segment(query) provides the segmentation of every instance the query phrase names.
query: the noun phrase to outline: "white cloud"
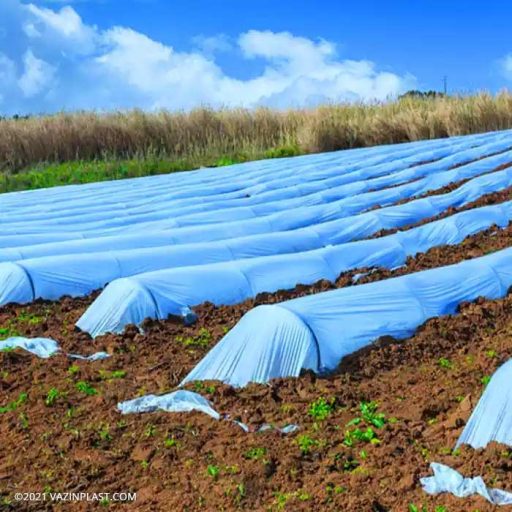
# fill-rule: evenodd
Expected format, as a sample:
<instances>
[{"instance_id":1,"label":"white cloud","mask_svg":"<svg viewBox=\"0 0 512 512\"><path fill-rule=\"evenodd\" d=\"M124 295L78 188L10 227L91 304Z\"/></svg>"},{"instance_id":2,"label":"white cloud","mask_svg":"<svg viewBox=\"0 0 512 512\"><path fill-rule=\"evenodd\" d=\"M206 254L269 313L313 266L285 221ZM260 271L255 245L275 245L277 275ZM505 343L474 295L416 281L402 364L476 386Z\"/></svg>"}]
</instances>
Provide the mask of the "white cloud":
<instances>
[{"instance_id":1,"label":"white cloud","mask_svg":"<svg viewBox=\"0 0 512 512\"><path fill-rule=\"evenodd\" d=\"M512 53L505 56L502 60L501 58L500 65L502 74L509 80L512 80Z\"/></svg>"},{"instance_id":2,"label":"white cloud","mask_svg":"<svg viewBox=\"0 0 512 512\"><path fill-rule=\"evenodd\" d=\"M194 36L192 39L193 42L201 52L208 56L213 56L215 53L226 52L230 51L234 49L233 44L230 38L225 34L218 34L213 36L206 36L202 35L198 36Z\"/></svg>"},{"instance_id":3,"label":"white cloud","mask_svg":"<svg viewBox=\"0 0 512 512\"><path fill-rule=\"evenodd\" d=\"M75 10L69 6L62 7L59 11L55 11L49 8L39 7L33 4L29 4L24 7L28 13L27 20L22 27L26 35L31 39L39 39L42 43L50 44L65 53L76 53L85 55L94 51L97 43L97 28L93 26L88 26L84 24L81 18Z\"/></svg>"},{"instance_id":4,"label":"white cloud","mask_svg":"<svg viewBox=\"0 0 512 512\"><path fill-rule=\"evenodd\" d=\"M58 10L22 3L18 0L0 0L0 29L6 29L6 36L0 39L0 93L4 98L3 108L8 104L17 112L89 108L108 109L138 107L148 109L156 108L187 109L200 105L223 106L248 106L267 105L277 107L309 105L327 101L384 99L415 86L414 77L381 70L371 61L340 59L335 43L323 40L313 40L288 33L252 30L241 34L235 42L222 35L209 37L199 36L192 41L196 45L189 51L179 51L130 28L116 26L103 30L85 23L72 7L65 6ZM253 66L261 66L261 71L251 78L243 79L227 74L215 59L218 51L244 65L244 60L254 60ZM11 79L2 80L3 73Z\"/></svg>"},{"instance_id":5,"label":"white cloud","mask_svg":"<svg viewBox=\"0 0 512 512\"><path fill-rule=\"evenodd\" d=\"M51 85L55 72L55 68L46 62L34 56L33 52L29 48L23 56L23 61L24 67L23 72L18 81L19 86L24 96L30 98L47 90Z\"/></svg>"}]
</instances>

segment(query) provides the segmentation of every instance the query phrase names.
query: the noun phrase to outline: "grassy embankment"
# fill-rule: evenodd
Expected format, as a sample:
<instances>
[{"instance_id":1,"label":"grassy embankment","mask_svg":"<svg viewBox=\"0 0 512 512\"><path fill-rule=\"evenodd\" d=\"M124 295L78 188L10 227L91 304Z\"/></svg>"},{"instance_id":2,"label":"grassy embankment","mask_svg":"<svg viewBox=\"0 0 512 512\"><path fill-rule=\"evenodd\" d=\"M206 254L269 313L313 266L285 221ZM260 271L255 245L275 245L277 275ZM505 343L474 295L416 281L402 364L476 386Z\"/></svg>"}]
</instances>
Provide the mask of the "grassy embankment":
<instances>
[{"instance_id":1,"label":"grassy embankment","mask_svg":"<svg viewBox=\"0 0 512 512\"><path fill-rule=\"evenodd\" d=\"M0 192L141 176L187 170L203 166L219 166L256 159L278 157L389 143L395 143L512 128L512 94L504 92L496 96L485 94L465 97L407 98L396 101L369 105L357 104L328 105L312 109L277 111L267 109L247 110L235 109L217 110L200 109L187 113L145 113L138 111L106 114L82 113L0 120Z\"/></svg>"}]
</instances>

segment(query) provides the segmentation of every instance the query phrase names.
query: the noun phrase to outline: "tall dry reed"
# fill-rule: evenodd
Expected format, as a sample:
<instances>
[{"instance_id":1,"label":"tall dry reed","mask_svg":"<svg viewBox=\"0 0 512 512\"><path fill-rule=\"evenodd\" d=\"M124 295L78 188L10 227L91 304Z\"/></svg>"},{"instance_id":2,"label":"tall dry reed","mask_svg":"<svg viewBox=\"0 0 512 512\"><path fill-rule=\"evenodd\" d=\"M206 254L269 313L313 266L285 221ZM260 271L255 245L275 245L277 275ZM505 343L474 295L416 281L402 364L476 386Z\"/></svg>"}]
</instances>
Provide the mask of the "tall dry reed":
<instances>
[{"instance_id":1,"label":"tall dry reed","mask_svg":"<svg viewBox=\"0 0 512 512\"><path fill-rule=\"evenodd\" d=\"M302 152L316 152L387 143L393 143L512 128L512 94L504 92L494 96L484 93L468 97L406 98L397 101L374 104L331 104L312 109L277 111L263 108L254 110L234 109L214 110L203 108L184 113L130 111L105 114L85 112L0 121L0 169L15 171L41 163L65 162L75 160L153 158L204 160L239 154L249 158L258 156L267 150L284 146L294 146Z\"/></svg>"}]
</instances>

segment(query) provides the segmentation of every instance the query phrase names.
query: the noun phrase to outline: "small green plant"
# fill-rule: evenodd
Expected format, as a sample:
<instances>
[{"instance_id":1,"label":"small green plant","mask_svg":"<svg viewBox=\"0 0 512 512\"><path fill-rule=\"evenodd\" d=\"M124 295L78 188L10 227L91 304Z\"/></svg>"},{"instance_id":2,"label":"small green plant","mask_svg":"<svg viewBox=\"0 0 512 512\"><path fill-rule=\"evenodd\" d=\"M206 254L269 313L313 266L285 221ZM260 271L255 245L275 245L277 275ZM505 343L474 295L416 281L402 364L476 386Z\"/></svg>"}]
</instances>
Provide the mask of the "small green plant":
<instances>
[{"instance_id":1,"label":"small green plant","mask_svg":"<svg viewBox=\"0 0 512 512\"><path fill-rule=\"evenodd\" d=\"M207 468L207 473L210 477L214 479L214 480L217 479L220 473L220 470L218 466L212 465L208 465Z\"/></svg>"},{"instance_id":2,"label":"small green plant","mask_svg":"<svg viewBox=\"0 0 512 512\"><path fill-rule=\"evenodd\" d=\"M310 453L313 447L317 446L318 442L316 440L305 434L298 436L297 441L300 450L303 455L306 455Z\"/></svg>"},{"instance_id":3,"label":"small green plant","mask_svg":"<svg viewBox=\"0 0 512 512\"><path fill-rule=\"evenodd\" d=\"M45 320L44 317L38 316L34 314L28 314L30 313L21 312L16 319L17 323L22 324L33 325L37 325L41 323Z\"/></svg>"},{"instance_id":4,"label":"small green plant","mask_svg":"<svg viewBox=\"0 0 512 512\"><path fill-rule=\"evenodd\" d=\"M331 484L327 484L326 489L327 496L328 495L337 494L341 494L347 491L348 490L344 487L339 485L335 486Z\"/></svg>"},{"instance_id":5,"label":"small green plant","mask_svg":"<svg viewBox=\"0 0 512 512\"><path fill-rule=\"evenodd\" d=\"M23 430L27 430L29 427L29 423L27 415L24 413L20 413L19 417L20 423L21 426Z\"/></svg>"},{"instance_id":6,"label":"small green plant","mask_svg":"<svg viewBox=\"0 0 512 512\"><path fill-rule=\"evenodd\" d=\"M328 402L324 397L320 397L309 405L308 414L313 417L317 421L322 421L326 419L332 412L334 408L333 405L334 400L333 399Z\"/></svg>"},{"instance_id":7,"label":"small green plant","mask_svg":"<svg viewBox=\"0 0 512 512\"><path fill-rule=\"evenodd\" d=\"M167 448L171 448L175 447L178 448L180 444L174 437L169 437L171 438L166 438L164 441L164 446Z\"/></svg>"},{"instance_id":8,"label":"small green plant","mask_svg":"<svg viewBox=\"0 0 512 512\"><path fill-rule=\"evenodd\" d=\"M243 483L239 483L236 487L236 488L237 495L235 499L238 503L239 502L246 496L246 488L244 484Z\"/></svg>"},{"instance_id":9,"label":"small green plant","mask_svg":"<svg viewBox=\"0 0 512 512\"><path fill-rule=\"evenodd\" d=\"M377 428L381 428L385 425L386 421L385 415L382 413L377 413L378 405L376 402L361 402L360 407L361 415L363 419L367 424L372 425Z\"/></svg>"},{"instance_id":10,"label":"small green plant","mask_svg":"<svg viewBox=\"0 0 512 512\"><path fill-rule=\"evenodd\" d=\"M441 357L438 361L438 363L441 368L448 369L453 369L453 364L449 359Z\"/></svg>"},{"instance_id":11,"label":"small green plant","mask_svg":"<svg viewBox=\"0 0 512 512\"><path fill-rule=\"evenodd\" d=\"M485 386L487 386L489 383L491 379L491 376L487 375L486 375L481 378L481 383Z\"/></svg>"},{"instance_id":12,"label":"small green plant","mask_svg":"<svg viewBox=\"0 0 512 512\"><path fill-rule=\"evenodd\" d=\"M201 328L197 336L191 337L187 337L185 338L180 336L175 338L177 341L187 347L207 348L210 344L212 342L213 338L212 334L205 328Z\"/></svg>"},{"instance_id":13,"label":"small green plant","mask_svg":"<svg viewBox=\"0 0 512 512\"><path fill-rule=\"evenodd\" d=\"M84 381L78 381L75 386L78 391L88 396L93 396L98 394L98 391L88 383Z\"/></svg>"},{"instance_id":14,"label":"small green plant","mask_svg":"<svg viewBox=\"0 0 512 512\"><path fill-rule=\"evenodd\" d=\"M71 365L68 369L67 371L69 375L76 375L79 371L80 370L79 366L75 365Z\"/></svg>"},{"instance_id":15,"label":"small green plant","mask_svg":"<svg viewBox=\"0 0 512 512\"><path fill-rule=\"evenodd\" d=\"M55 388L51 388L48 392L45 399L45 405L49 407L54 405L54 403L63 395Z\"/></svg>"},{"instance_id":16,"label":"small green plant","mask_svg":"<svg viewBox=\"0 0 512 512\"><path fill-rule=\"evenodd\" d=\"M156 432L156 428L155 425L151 424L149 424L146 428L144 434L145 437L150 437L154 436Z\"/></svg>"},{"instance_id":17,"label":"small green plant","mask_svg":"<svg viewBox=\"0 0 512 512\"><path fill-rule=\"evenodd\" d=\"M258 460L262 458L266 455L267 451L266 448L262 447L255 447L248 450L244 453L244 458L251 460Z\"/></svg>"},{"instance_id":18,"label":"small green plant","mask_svg":"<svg viewBox=\"0 0 512 512\"><path fill-rule=\"evenodd\" d=\"M303 490L297 492L296 496L299 501L307 501L311 499L311 495L305 491Z\"/></svg>"},{"instance_id":19,"label":"small green plant","mask_svg":"<svg viewBox=\"0 0 512 512\"><path fill-rule=\"evenodd\" d=\"M101 441L108 442L112 440L112 437L110 433L110 428L108 424L104 424L102 425L101 425L98 431L98 434Z\"/></svg>"},{"instance_id":20,"label":"small green plant","mask_svg":"<svg viewBox=\"0 0 512 512\"><path fill-rule=\"evenodd\" d=\"M293 493L287 493L275 492L274 494L276 501L276 503L278 510L283 510L286 506L287 503L289 499L293 497Z\"/></svg>"},{"instance_id":21,"label":"small green plant","mask_svg":"<svg viewBox=\"0 0 512 512\"><path fill-rule=\"evenodd\" d=\"M28 393L22 392L16 400L11 402L5 406L0 406L0 414L11 412L15 410L27 401L28 397Z\"/></svg>"},{"instance_id":22,"label":"small green plant","mask_svg":"<svg viewBox=\"0 0 512 512\"><path fill-rule=\"evenodd\" d=\"M374 444L379 444L380 442L376 433L372 427L368 427L365 431L358 428L351 430L346 431L343 443L348 447L352 447L359 442L369 443Z\"/></svg>"},{"instance_id":23,"label":"small green plant","mask_svg":"<svg viewBox=\"0 0 512 512\"><path fill-rule=\"evenodd\" d=\"M7 327L4 327L0 328L0 339L4 339L7 338L20 336L20 335L19 331L12 326L12 320ZM7 352L9 351L8 349Z\"/></svg>"},{"instance_id":24,"label":"small green plant","mask_svg":"<svg viewBox=\"0 0 512 512\"><path fill-rule=\"evenodd\" d=\"M109 381L114 380L126 378L127 372L123 370L115 370L111 372L104 370L100 370L99 372L101 380Z\"/></svg>"}]
</instances>

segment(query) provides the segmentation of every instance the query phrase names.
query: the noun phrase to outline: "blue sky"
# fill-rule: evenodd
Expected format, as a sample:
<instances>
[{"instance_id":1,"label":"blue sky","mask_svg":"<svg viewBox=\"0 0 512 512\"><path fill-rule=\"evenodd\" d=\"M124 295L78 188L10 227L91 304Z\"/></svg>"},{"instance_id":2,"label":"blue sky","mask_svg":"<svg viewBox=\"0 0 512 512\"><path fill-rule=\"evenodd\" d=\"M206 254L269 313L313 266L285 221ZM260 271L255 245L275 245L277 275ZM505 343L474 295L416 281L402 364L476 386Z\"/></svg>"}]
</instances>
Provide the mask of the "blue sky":
<instances>
[{"instance_id":1,"label":"blue sky","mask_svg":"<svg viewBox=\"0 0 512 512\"><path fill-rule=\"evenodd\" d=\"M512 85L512 39L509 28L512 6L507 2L417 0L369 1L350 2L329 0L245 0L33 0L0 0L0 113L50 112L55 110L137 108L150 109L188 109L199 105L251 107L261 105L282 108L315 104L327 101L350 101L380 99L394 96L410 88L441 89L443 76L447 74L449 91L470 92L483 89L495 91Z\"/></svg>"}]
</instances>

